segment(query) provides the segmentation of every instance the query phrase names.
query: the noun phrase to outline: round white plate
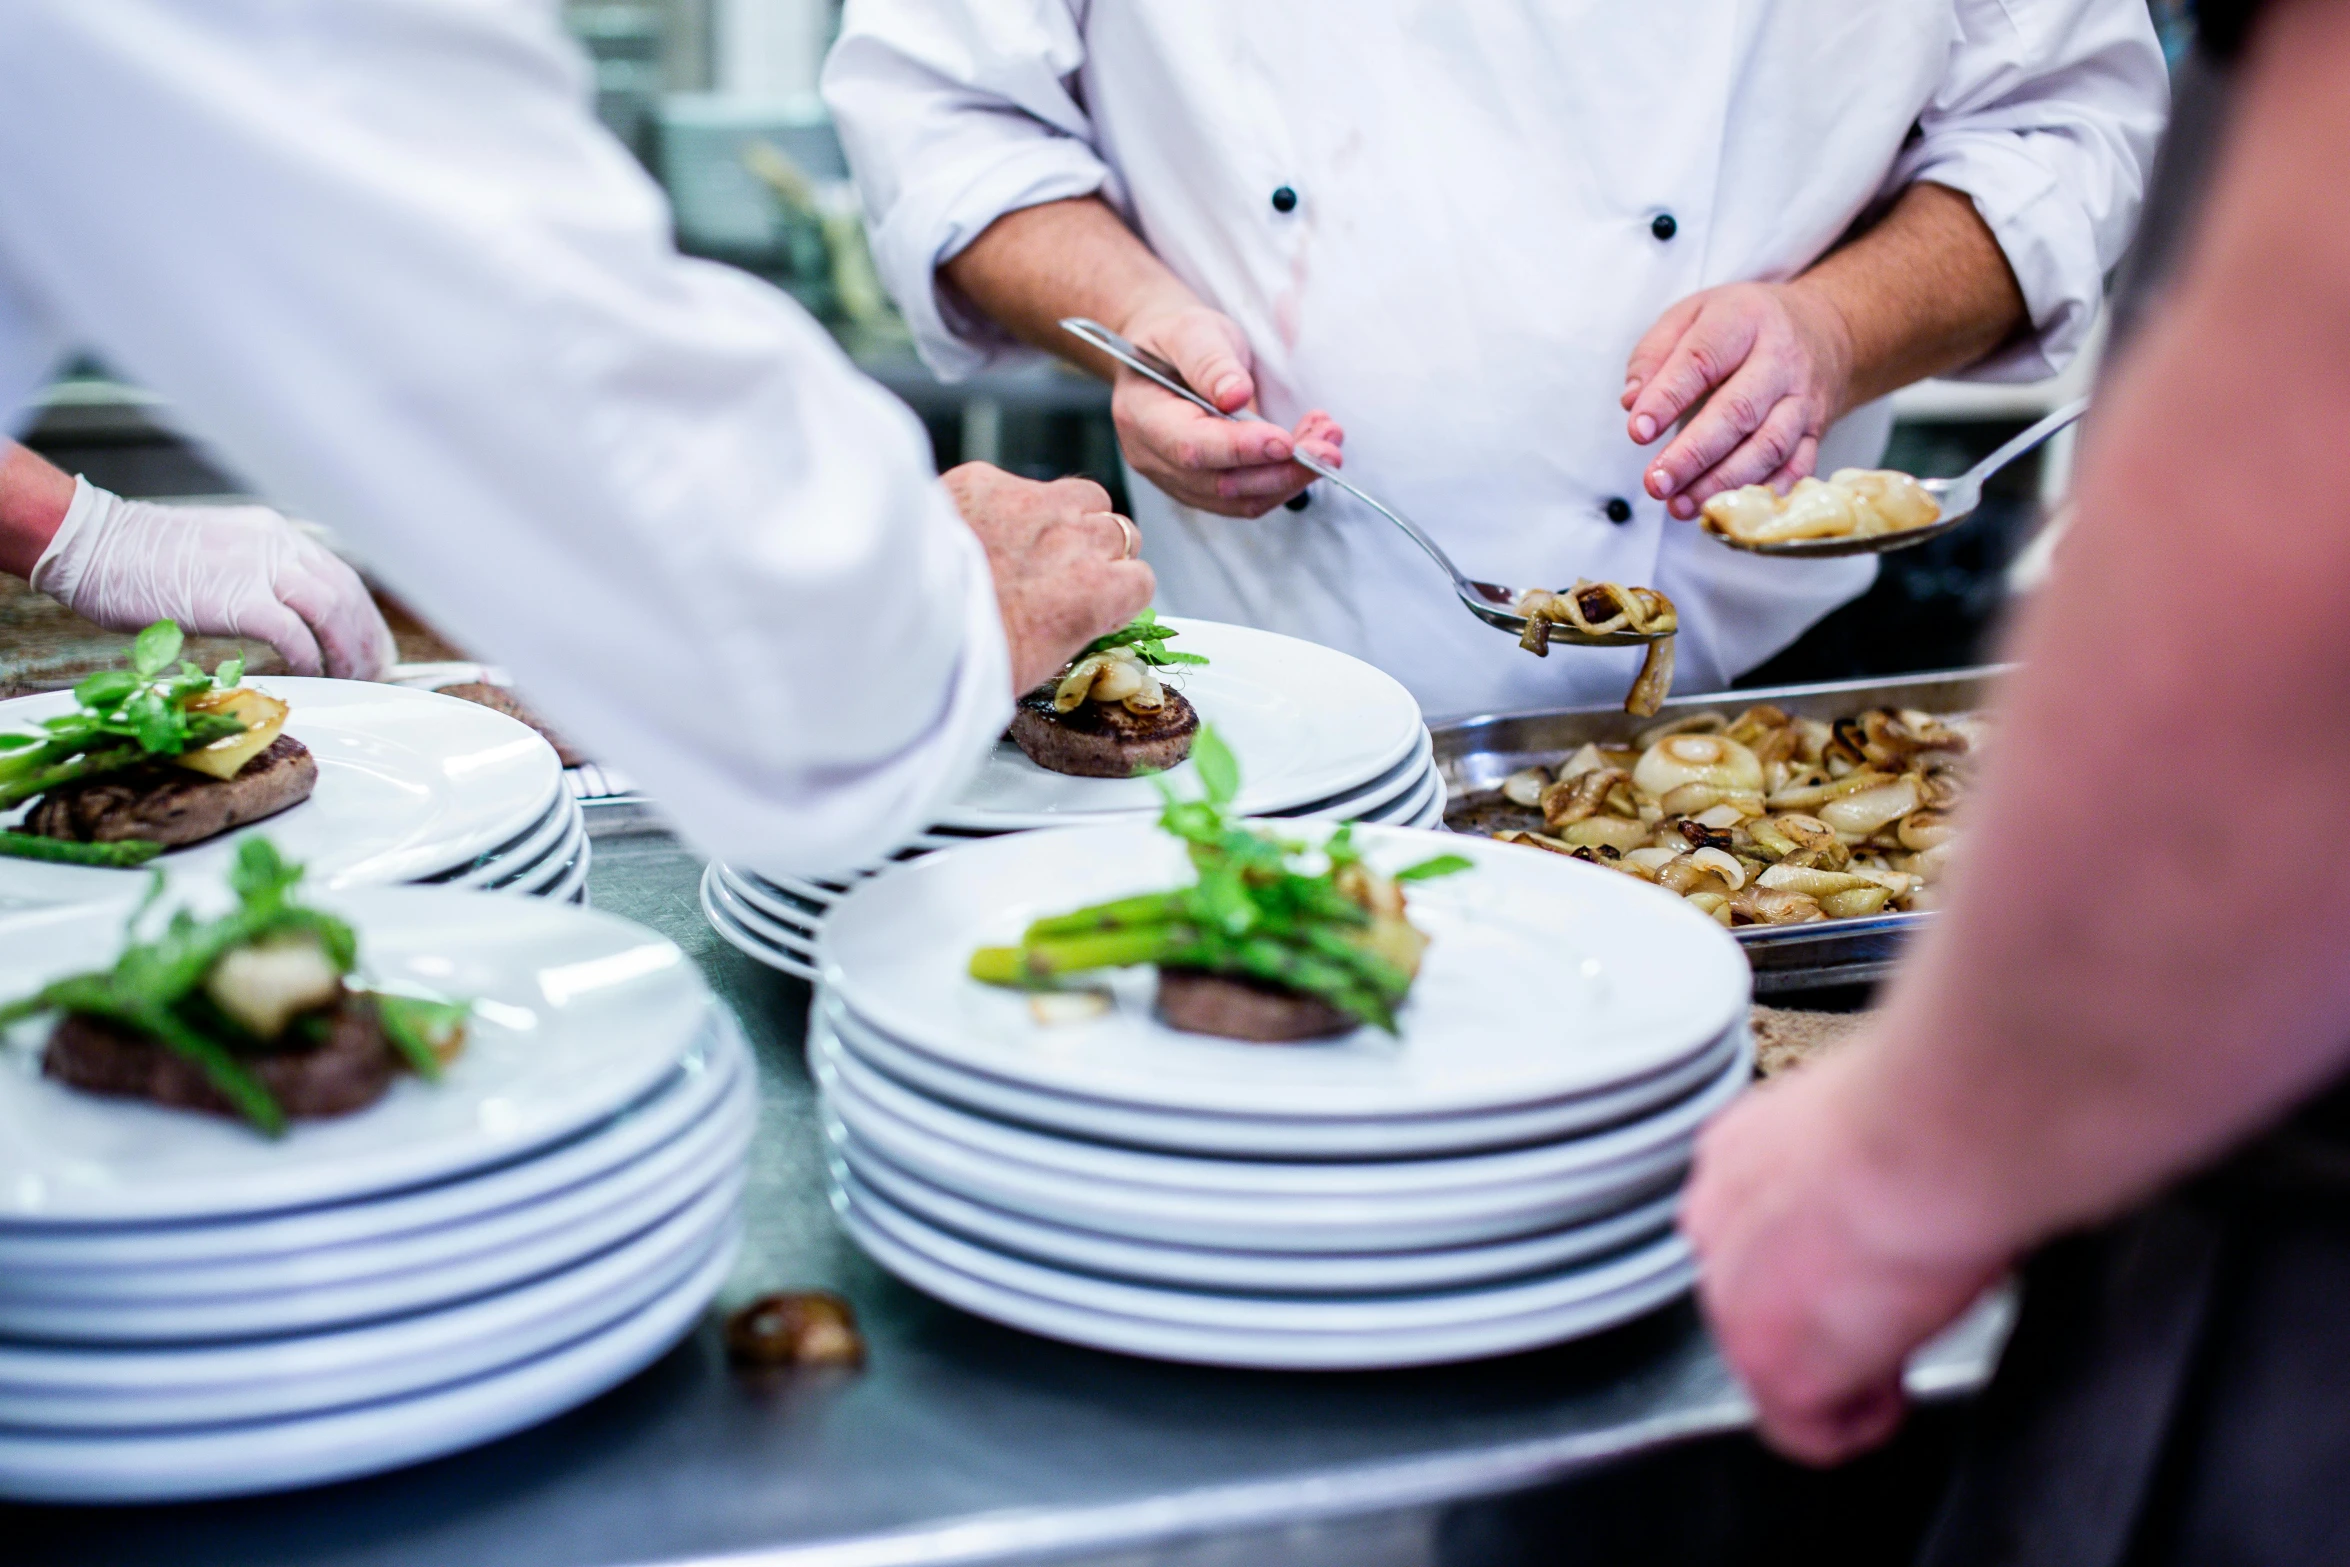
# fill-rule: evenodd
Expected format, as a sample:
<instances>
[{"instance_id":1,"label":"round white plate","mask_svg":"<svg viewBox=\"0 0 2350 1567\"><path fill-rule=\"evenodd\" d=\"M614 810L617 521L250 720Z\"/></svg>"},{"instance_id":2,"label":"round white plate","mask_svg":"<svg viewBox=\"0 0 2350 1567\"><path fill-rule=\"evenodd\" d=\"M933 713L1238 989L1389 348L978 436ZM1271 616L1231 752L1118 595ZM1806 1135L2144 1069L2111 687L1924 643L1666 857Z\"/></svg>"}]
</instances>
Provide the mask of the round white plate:
<instances>
[{"instance_id":1,"label":"round white plate","mask_svg":"<svg viewBox=\"0 0 2350 1567\"><path fill-rule=\"evenodd\" d=\"M1410 794L1405 798L1377 811L1362 813L1357 819L1368 823L1418 827L1424 824L1431 812L1431 806L1440 807L1443 796L1442 777L1432 769L1419 779Z\"/></svg>"},{"instance_id":2,"label":"round white plate","mask_svg":"<svg viewBox=\"0 0 2350 1567\"><path fill-rule=\"evenodd\" d=\"M576 902L592 868L593 852L592 841L586 838L584 832L564 863L543 877L532 875L489 891L540 898L560 902Z\"/></svg>"},{"instance_id":3,"label":"round white plate","mask_svg":"<svg viewBox=\"0 0 2350 1567\"><path fill-rule=\"evenodd\" d=\"M371 1109L334 1120L303 1122L275 1141L234 1120L84 1093L41 1078L37 1062L51 1021L35 1018L0 1038L0 1224L55 1224L209 1218L329 1203L452 1177L542 1148L630 1104L669 1074L700 1032L712 1000L697 971L674 944L633 923L579 908L442 888L395 887L345 892L325 901L359 929L362 976L371 982L474 1001L468 1047L437 1085L405 1076ZM109 961L120 946L120 905L22 914L0 924L0 997L27 995L51 979Z\"/></svg>"},{"instance_id":4,"label":"round white plate","mask_svg":"<svg viewBox=\"0 0 2350 1567\"><path fill-rule=\"evenodd\" d=\"M638 1372L668 1351L700 1316L732 1266L737 1243L733 1229L681 1285L612 1327L513 1368L415 1397L289 1420L164 1434L70 1435L0 1432L0 1496L20 1500L98 1502L185 1500L265 1493L387 1470L486 1443L584 1403Z\"/></svg>"},{"instance_id":5,"label":"round white plate","mask_svg":"<svg viewBox=\"0 0 2350 1567\"><path fill-rule=\"evenodd\" d=\"M722 883L715 863L706 868L700 884L701 902L705 917L717 934L753 960L811 983L816 979L815 959L812 948L770 937L751 927L751 913Z\"/></svg>"},{"instance_id":6,"label":"round white plate","mask_svg":"<svg viewBox=\"0 0 2350 1567\"><path fill-rule=\"evenodd\" d=\"M1471 1289L1323 1298L1170 1289L1052 1268L978 1246L921 1221L858 1183L852 1174L835 1196L836 1207L846 1205L904 1246L969 1274L1044 1299L1179 1326L1205 1326L1237 1331L1343 1334L1401 1332L1463 1326L1520 1316L1605 1296L1686 1265L1691 1255L1686 1240L1672 1232L1625 1251L1552 1273Z\"/></svg>"},{"instance_id":7,"label":"round white plate","mask_svg":"<svg viewBox=\"0 0 2350 1567\"><path fill-rule=\"evenodd\" d=\"M549 858L564 850L575 834L584 832L584 821L577 803L567 795L553 803L545 818L524 835L453 876L435 880L432 884L491 889L549 863Z\"/></svg>"},{"instance_id":8,"label":"round white plate","mask_svg":"<svg viewBox=\"0 0 2350 1567\"><path fill-rule=\"evenodd\" d=\"M448 1308L337 1332L235 1345L147 1350L0 1349L0 1425L51 1431L131 1431L281 1419L388 1398L402 1398L521 1363L612 1324L674 1288L703 1261L732 1220L742 1180L736 1169L667 1220L617 1248L527 1285Z\"/></svg>"},{"instance_id":9,"label":"round white plate","mask_svg":"<svg viewBox=\"0 0 2350 1567\"><path fill-rule=\"evenodd\" d=\"M1441 853L1465 856L1475 868L1411 888L1412 919L1432 939L1396 1038L1365 1027L1333 1041L1271 1047L1178 1032L1155 1021L1151 969L1123 971L1115 1010L1095 1021L1046 1027L1035 1021L1023 995L969 980L965 968L975 947L1015 943L1030 921L1100 901L1183 885L1196 877L1181 844L1150 826L1021 833L934 855L862 884L827 919L820 955L825 980L854 1012L903 1043L969 1069L1040 1089L1157 1109L1326 1120L1468 1113L1515 1108L1596 1091L1647 1076L1704 1050L1743 1015L1751 975L1730 934L1672 894L1610 870L1480 837L1372 826L1355 836L1373 866L1391 871Z\"/></svg>"},{"instance_id":10,"label":"round white plate","mask_svg":"<svg viewBox=\"0 0 2350 1567\"><path fill-rule=\"evenodd\" d=\"M662 1180L598 1208L568 1227L491 1251L344 1284L178 1300L155 1299L68 1301L0 1295L0 1334L49 1343L159 1345L206 1341L257 1341L440 1308L569 1268L658 1224L694 1201L729 1170L739 1166L755 1119L747 1110L731 1110L699 1157Z\"/></svg>"},{"instance_id":11,"label":"round white plate","mask_svg":"<svg viewBox=\"0 0 2350 1567\"><path fill-rule=\"evenodd\" d=\"M1243 1118L1138 1109L1095 1100L1049 1094L959 1068L900 1045L845 1011L837 997L826 991L820 1000L823 1020L847 1051L932 1097L1001 1119L1131 1146L1183 1153L1274 1158L1395 1158L1436 1156L1542 1143L1615 1125L1695 1091L1721 1074L1746 1037L1743 1024L1681 1064L1613 1090L1498 1114L1367 1121Z\"/></svg>"},{"instance_id":12,"label":"round white plate","mask_svg":"<svg viewBox=\"0 0 2350 1567\"><path fill-rule=\"evenodd\" d=\"M1088 1347L1187 1363L1284 1370L1371 1370L1450 1362L1527 1350L1594 1333L1640 1317L1686 1292L1695 1268L1687 1262L1612 1295L1468 1327L1358 1334L1284 1333L1175 1325L1065 1304L1022 1293L947 1266L897 1242L852 1206L840 1216L852 1237L883 1266L908 1283L954 1305L1006 1325Z\"/></svg>"},{"instance_id":13,"label":"round white plate","mask_svg":"<svg viewBox=\"0 0 2350 1567\"><path fill-rule=\"evenodd\" d=\"M639 1102L556 1147L453 1181L349 1204L219 1222L152 1226L45 1226L29 1229L0 1226L0 1277L26 1277L47 1271L162 1268L237 1259L265 1260L365 1242L389 1242L510 1212L560 1195L647 1156L707 1117L749 1070L747 1048L729 1014L713 1009L714 1028L690 1048L674 1073Z\"/></svg>"},{"instance_id":14,"label":"round white plate","mask_svg":"<svg viewBox=\"0 0 2350 1567\"><path fill-rule=\"evenodd\" d=\"M262 677L250 684L291 704L286 731L311 749L320 770L311 798L263 821L161 857L152 864L180 877L216 878L233 859L237 840L265 832L290 859L308 866L314 889L406 882L460 865L511 839L540 817L563 789L559 759L543 737L509 717L461 700L396 686L298 677ZM114 870L0 858L0 911L134 896L145 887L149 870ZM70 693L58 692L0 703L0 731L19 730L73 709Z\"/></svg>"},{"instance_id":15,"label":"round white plate","mask_svg":"<svg viewBox=\"0 0 2350 1567\"><path fill-rule=\"evenodd\" d=\"M1687 1139L1746 1085L1728 1068L1701 1091L1639 1119L1592 1135L1517 1149L1437 1158L1340 1161L1274 1161L1200 1157L1118 1147L1087 1139L1052 1135L962 1111L910 1090L847 1054L829 1029L819 1027L810 1034L810 1060L822 1093L876 1108L919 1134L977 1154L1084 1182L1100 1181L1173 1193L1266 1202L1282 1198L1398 1201L1539 1187L1592 1170L1608 1168Z\"/></svg>"},{"instance_id":16,"label":"round white plate","mask_svg":"<svg viewBox=\"0 0 2350 1567\"><path fill-rule=\"evenodd\" d=\"M1513 1186L1371 1198L1313 1195L1186 1192L1096 1179L1085 1180L942 1141L839 1089L836 1082L824 1097L827 1134L835 1146L862 1144L932 1184L1047 1222L1133 1240L1223 1250L1340 1254L1427 1250L1508 1240L1598 1220L1645 1202L1679 1180L1691 1157L1694 1133L1653 1146L1613 1164ZM1745 1086L1742 1076L1705 1097L1708 1111Z\"/></svg>"},{"instance_id":17,"label":"round white plate","mask_svg":"<svg viewBox=\"0 0 2350 1567\"><path fill-rule=\"evenodd\" d=\"M458 1223L381 1239L320 1246L298 1253L213 1259L176 1265L34 1270L0 1278L0 1332L24 1322L27 1334L68 1339L85 1336L83 1312L93 1328L125 1312L168 1331L174 1312L185 1330L176 1337L244 1337L374 1313L378 1297L406 1298L427 1287L433 1299L456 1298L444 1281L471 1280L482 1267L500 1270L574 1256L618 1212L643 1209L707 1184L750 1133L749 1113L740 1108L744 1079L735 1073L734 1100L658 1147L598 1178L532 1202ZM66 1324L67 1331L46 1333L24 1313ZM99 1335L153 1341L154 1332ZM296 1301L294 1327L287 1327L287 1301Z\"/></svg>"},{"instance_id":18,"label":"round white plate","mask_svg":"<svg viewBox=\"0 0 2350 1567\"><path fill-rule=\"evenodd\" d=\"M1495 1245L1387 1254L1313 1256L1151 1245L1045 1223L968 1200L898 1169L858 1144L834 1152L858 1181L909 1214L992 1249L1032 1260L1111 1277L1197 1290L1316 1295L1363 1295L1459 1288L1557 1270L1651 1240L1671 1227L1680 1197L1677 1189L1605 1220Z\"/></svg>"},{"instance_id":19,"label":"round white plate","mask_svg":"<svg viewBox=\"0 0 2350 1567\"><path fill-rule=\"evenodd\" d=\"M1169 619L1182 633L1174 646L1210 657L1210 666L1178 670L1172 680L1238 755L1243 789L1236 808L1251 815L1277 812L1358 789L1409 756L1427 733L1417 705L1404 686L1373 666L1319 645L1255 629L1213 622ZM1058 826L1080 821L1155 819L1162 806L1152 780L1075 778L1045 770L1007 741L998 744L975 779L941 817L950 826L995 830ZM1198 792L1188 761L1167 775L1179 793Z\"/></svg>"},{"instance_id":20,"label":"round white plate","mask_svg":"<svg viewBox=\"0 0 2350 1567\"><path fill-rule=\"evenodd\" d=\"M744 922L760 933L777 935L796 947L804 947L812 954L821 924L821 916L811 917L774 892L761 890L723 864L713 866L717 871L721 890L730 897L729 910L740 914Z\"/></svg>"},{"instance_id":21,"label":"round white plate","mask_svg":"<svg viewBox=\"0 0 2350 1567\"><path fill-rule=\"evenodd\" d=\"M1408 756L1371 783L1341 795L1270 814L1301 819L1323 819L1340 820L1373 816L1412 793L1436 767L1432 738L1424 729L1420 740Z\"/></svg>"}]
</instances>

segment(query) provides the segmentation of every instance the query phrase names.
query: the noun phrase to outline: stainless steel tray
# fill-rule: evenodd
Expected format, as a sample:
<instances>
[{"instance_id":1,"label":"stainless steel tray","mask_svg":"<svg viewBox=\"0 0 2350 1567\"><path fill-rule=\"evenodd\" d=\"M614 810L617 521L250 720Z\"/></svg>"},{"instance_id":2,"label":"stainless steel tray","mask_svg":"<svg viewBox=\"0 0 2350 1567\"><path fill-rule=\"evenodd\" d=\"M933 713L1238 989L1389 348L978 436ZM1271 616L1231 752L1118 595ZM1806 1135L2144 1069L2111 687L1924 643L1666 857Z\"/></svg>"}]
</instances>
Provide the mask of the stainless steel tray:
<instances>
[{"instance_id":1,"label":"stainless steel tray","mask_svg":"<svg viewBox=\"0 0 2350 1567\"><path fill-rule=\"evenodd\" d=\"M1797 716L1832 719L1877 706L1910 707L1940 713L1964 713L1986 705L2001 669L1987 667L1894 678L1711 693L1674 698L1653 718L1636 718L1612 707L1531 711L1469 718L1432 730L1435 753L1453 811L1471 796L1495 789L1508 775L1532 764L1550 765L1589 741L1627 741L1638 732L1676 716L1713 711L1729 716L1758 703L1772 703ZM1866 918L1795 926L1741 928L1734 933L1751 963L1757 994L1774 994L1879 979L1893 968L1909 935L1933 917L1927 913L1895 913Z\"/></svg>"}]
</instances>

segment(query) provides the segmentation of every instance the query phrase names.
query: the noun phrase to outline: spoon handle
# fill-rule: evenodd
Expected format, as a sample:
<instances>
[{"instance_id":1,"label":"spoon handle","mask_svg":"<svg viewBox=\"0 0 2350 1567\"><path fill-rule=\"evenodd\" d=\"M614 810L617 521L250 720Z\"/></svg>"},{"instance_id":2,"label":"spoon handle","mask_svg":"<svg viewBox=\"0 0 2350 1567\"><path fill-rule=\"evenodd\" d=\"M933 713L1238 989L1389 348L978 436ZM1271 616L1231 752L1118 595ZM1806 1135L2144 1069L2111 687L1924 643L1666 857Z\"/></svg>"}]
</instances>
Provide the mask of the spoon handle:
<instances>
[{"instance_id":1,"label":"spoon handle","mask_svg":"<svg viewBox=\"0 0 2350 1567\"><path fill-rule=\"evenodd\" d=\"M1094 320L1074 317L1061 320L1058 325L1116 361L1217 418L1233 422L1268 422L1255 415L1236 415L1220 409L1185 383L1178 368L1156 353L1129 340ZM1453 581L1464 599L1471 595L1471 585L1443 551L1417 525L1348 481L1336 469L1324 464L1301 449L1294 448L1291 461L1364 503L1406 533Z\"/></svg>"},{"instance_id":2,"label":"spoon handle","mask_svg":"<svg viewBox=\"0 0 2350 1567\"><path fill-rule=\"evenodd\" d=\"M1998 448L1978 463L1963 476L1965 480L1979 484L2081 417L2089 407L2090 398L2082 397L2058 408Z\"/></svg>"}]
</instances>

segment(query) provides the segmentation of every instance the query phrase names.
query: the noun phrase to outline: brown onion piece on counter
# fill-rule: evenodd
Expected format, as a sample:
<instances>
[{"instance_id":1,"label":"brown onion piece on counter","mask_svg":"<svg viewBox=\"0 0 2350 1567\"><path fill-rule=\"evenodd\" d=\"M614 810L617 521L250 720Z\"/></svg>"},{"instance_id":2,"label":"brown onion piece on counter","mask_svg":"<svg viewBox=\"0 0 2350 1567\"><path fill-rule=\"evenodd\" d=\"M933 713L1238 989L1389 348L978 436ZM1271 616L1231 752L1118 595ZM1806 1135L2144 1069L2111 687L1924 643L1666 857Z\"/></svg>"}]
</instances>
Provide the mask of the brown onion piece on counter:
<instances>
[{"instance_id":1,"label":"brown onion piece on counter","mask_svg":"<svg viewBox=\"0 0 2350 1567\"><path fill-rule=\"evenodd\" d=\"M730 1358L740 1364L764 1368L793 1367L863 1367L866 1357L864 1341L858 1331L852 1306L843 1298L827 1290L769 1293L728 1316L723 1334Z\"/></svg>"}]
</instances>

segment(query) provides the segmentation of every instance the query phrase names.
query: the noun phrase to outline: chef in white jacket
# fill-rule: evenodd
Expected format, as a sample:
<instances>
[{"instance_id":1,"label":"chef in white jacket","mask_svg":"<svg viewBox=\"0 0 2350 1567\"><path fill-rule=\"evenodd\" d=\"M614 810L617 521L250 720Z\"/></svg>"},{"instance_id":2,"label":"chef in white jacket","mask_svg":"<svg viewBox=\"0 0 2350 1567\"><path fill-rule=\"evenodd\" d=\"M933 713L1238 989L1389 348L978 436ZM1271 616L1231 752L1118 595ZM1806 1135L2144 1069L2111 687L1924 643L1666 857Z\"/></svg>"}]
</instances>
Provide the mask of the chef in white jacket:
<instances>
[{"instance_id":1,"label":"chef in white jacket","mask_svg":"<svg viewBox=\"0 0 2350 1567\"><path fill-rule=\"evenodd\" d=\"M1048 487L973 468L939 484L918 422L845 360L815 321L767 285L675 254L659 191L591 117L589 68L546 0L10 0L0 7L0 410L18 408L69 348L92 349L171 401L189 425L279 498L331 522L438 625L512 671L553 720L646 785L710 851L787 871L854 863L931 819L999 736L1015 691L1148 602L1151 581L1099 487L1074 480Z\"/></svg>"},{"instance_id":2,"label":"chef in white jacket","mask_svg":"<svg viewBox=\"0 0 2350 1567\"><path fill-rule=\"evenodd\" d=\"M1682 522L1715 490L1877 461L1891 422L1885 394L1926 374L2043 379L2079 350L2131 228L2167 92L2144 0L1707 0L1667 7L1548 0L850 0L824 87L863 191L881 268L933 366L951 379L1036 344L1087 362L1053 323L1090 315L1163 352L1226 410L1255 406L1271 424L1231 427L1121 371L1113 404L1163 608L1288 631L1356 653L1402 677L1432 715L1615 698L1639 655L1563 651L1540 663L1471 618L1405 537L1287 460L1300 444L1413 514L1473 577L1556 588L1582 577L1659 587L1680 607L1683 684L1716 687L1763 660L1872 580L1871 559L1796 564L1732 552Z\"/></svg>"}]
</instances>

